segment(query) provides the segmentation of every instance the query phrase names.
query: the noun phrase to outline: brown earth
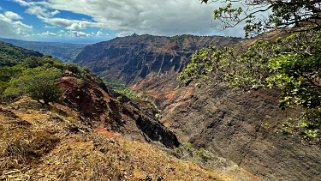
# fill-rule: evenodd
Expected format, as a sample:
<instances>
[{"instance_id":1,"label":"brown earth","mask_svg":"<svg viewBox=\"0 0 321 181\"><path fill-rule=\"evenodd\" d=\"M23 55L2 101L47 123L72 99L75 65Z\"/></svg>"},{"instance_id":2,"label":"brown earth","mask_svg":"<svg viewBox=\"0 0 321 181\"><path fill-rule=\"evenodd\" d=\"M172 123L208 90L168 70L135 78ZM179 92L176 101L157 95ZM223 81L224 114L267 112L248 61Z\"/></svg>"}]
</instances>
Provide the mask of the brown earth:
<instances>
[{"instance_id":1,"label":"brown earth","mask_svg":"<svg viewBox=\"0 0 321 181\"><path fill-rule=\"evenodd\" d=\"M84 124L93 128L103 128L107 131L116 132L134 140L147 141L158 141L168 147L175 147L179 145L179 143L175 135L165 127L157 120L155 118L155 108L151 105L134 102L125 97L110 90L97 80L93 80L93 77L85 78L80 78L73 75L65 75L58 85L64 89L63 101L80 114L78 114L78 119L82 120Z\"/></svg>"},{"instance_id":2,"label":"brown earth","mask_svg":"<svg viewBox=\"0 0 321 181\"><path fill-rule=\"evenodd\" d=\"M297 135L291 135L291 129L284 125L288 125L287 118L292 116L294 117L301 111L297 110L282 110L278 108L278 99L279 93L275 90L259 90L247 92L237 91L231 90L223 85L197 88L192 86L188 87L168 89L159 89L164 91L158 91L157 86L146 84L145 89L138 89L138 85L143 87L141 82L133 86L137 90L143 90L154 98L156 102L162 110L161 121L164 125L174 132L181 143L190 142L195 148L208 150L218 158L223 158L232 163L218 164L221 161L216 160L205 163L205 165L216 169L233 167L231 165L236 165L265 180L321 180L321 155L321 147L320 142L316 143L305 140ZM243 180L249 180L249 176L247 178Z\"/></svg>"},{"instance_id":3,"label":"brown earth","mask_svg":"<svg viewBox=\"0 0 321 181\"><path fill-rule=\"evenodd\" d=\"M213 180L232 180L227 177L220 174L210 169L198 166L194 163L180 160L160 150L159 146L135 141L128 139L122 135L114 136L117 134L98 128L92 129L77 118L78 112L68 106L60 104L52 105L51 109L45 108L37 102L27 97L24 97L14 102L6 105L0 105L0 180L114 180L200 180L204 181Z\"/></svg>"},{"instance_id":4,"label":"brown earth","mask_svg":"<svg viewBox=\"0 0 321 181\"><path fill-rule=\"evenodd\" d=\"M197 148L204 148L210 151L215 155L226 159L245 169L251 173L265 180L321 180L321 155L321 147L320 142L315 143L307 141L296 135L291 135L291 128L286 127L288 117L297 115L300 110L282 110L278 108L278 98L279 94L277 90L259 90L246 92L231 90L223 85L202 86L201 88L197 88L193 85L188 87L178 88L178 84L175 78L176 73L170 76L166 75L158 76L151 76L142 81L136 83L131 87L135 90L147 93L153 97L155 101L162 110L161 122L165 125L177 135L180 142L190 142ZM286 31L279 30L267 33L253 39L243 40L233 46L241 51L258 40L258 39L275 40L286 35ZM217 168L215 161L206 165L213 165Z\"/></svg>"},{"instance_id":5,"label":"brown earth","mask_svg":"<svg viewBox=\"0 0 321 181\"><path fill-rule=\"evenodd\" d=\"M265 180L320 180L321 166L321 150L320 143L311 143L295 135L288 134L282 125L286 123L286 117L297 114L295 110L289 110L283 111L277 108L278 99L278 95L277 91L265 90L261 90L246 92L231 91L223 86L217 86L205 89L196 89L192 99L186 102L184 106L179 106L182 102L176 102L163 111L164 112L162 120L166 126L176 134L181 142L191 142L196 148L204 148L219 156L232 161L240 167Z\"/></svg>"},{"instance_id":6,"label":"brown earth","mask_svg":"<svg viewBox=\"0 0 321 181\"><path fill-rule=\"evenodd\" d=\"M185 56L176 64L172 64L172 56L163 56L159 53L168 49L169 42L154 44L155 49L144 45L150 45L153 37L147 36L135 36L122 38L88 47L87 53L94 52L95 55L83 54L79 58L80 64L90 66L95 72L109 72L112 78L125 83L130 83L131 88L144 96L149 95L162 111L160 119L163 124L175 133L181 143L191 142L194 149L204 149L210 151L214 158L200 164L217 169L222 168L221 172L231 169L234 174L238 174L237 180L254 180L258 177L264 180L321 180L321 147L320 142L314 143L292 134L290 129L283 125L288 125L287 118L291 115L295 116L300 110L289 110L283 111L278 108L278 98L279 94L277 90L259 90L246 92L231 90L223 85L196 87L192 86L179 88L176 79L177 73L185 66L195 49L191 48L194 42L184 40L186 48L190 48L189 55ZM277 30L259 36L253 39L242 40L242 41L230 39L220 40L226 45L236 41L240 43L230 45L242 51L259 39L274 40L287 34L285 31ZM250 172L248 177L240 177L242 171L240 167ZM207 43L200 43L197 48L207 47ZM195 161L193 157L189 155L182 158ZM148 68L143 68L145 64Z\"/></svg>"}]
</instances>

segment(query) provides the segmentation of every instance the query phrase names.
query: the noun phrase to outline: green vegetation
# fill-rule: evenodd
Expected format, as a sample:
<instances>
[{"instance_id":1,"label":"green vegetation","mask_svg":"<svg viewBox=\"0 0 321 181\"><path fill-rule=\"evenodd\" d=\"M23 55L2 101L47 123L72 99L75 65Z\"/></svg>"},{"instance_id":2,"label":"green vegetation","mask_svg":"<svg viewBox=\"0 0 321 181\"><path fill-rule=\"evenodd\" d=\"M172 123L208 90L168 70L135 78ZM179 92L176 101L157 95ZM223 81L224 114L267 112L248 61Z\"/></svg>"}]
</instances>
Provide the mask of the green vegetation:
<instances>
[{"instance_id":1,"label":"green vegetation","mask_svg":"<svg viewBox=\"0 0 321 181\"><path fill-rule=\"evenodd\" d=\"M284 28L293 25L297 26L291 28L287 37L283 37L276 40L264 41L266 40L259 40L245 50L225 47L226 48L209 47L196 52L193 56L191 61L183 72L177 78L187 84L194 80L202 81L206 79L208 83L213 83L226 82L230 87L239 88L245 90L263 88L279 89L282 93L279 106L283 109L290 107L302 107L304 110L298 121L300 132L306 138L313 138L320 137L321 123L321 50L320 46L321 40L321 33L320 26L316 21L320 16L321 11L320 6L316 6L319 1L246 1L249 11L244 11L244 8L236 5L241 1L234 1L229 3L225 6L214 10L214 18L222 20L225 24L225 28L232 27L244 21L246 24L244 28L247 37L263 32L272 28ZM266 19L255 18L260 12L264 12L272 9L270 16ZM201 1L207 3L207 1Z\"/></svg>"},{"instance_id":2,"label":"green vegetation","mask_svg":"<svg viewBox=\"0 0 321 181\"><path fill-rule=\"evenodd\" d=\"M2 41L13 44L13 45L25 48L29 50L31 50L39 52L45 55L50 55L55 57L63 61L64 62L71 62L76 59L78 55L86 45L84 44L72 44L68 43L50 42L46 42L26 41L10 39L1 39L0 37L0 41Z\"/></svg>"},{"instance_id":3,"label":"green vegetation","mask_svg":"<svg viewBox=\"0 0 321 181\"><path fill-rule=\"evenodd\" d=\"M184 142L186 143L183 143L178 147L174 149L171 153L172 154L176 157L181 159L184 158L193 158L202 162L207 162L212 159L214 158L214 154L209 151L203 148L194 148L192 144L188 142Z\"/></svg>"},{"instance_id":4,"label":"green vegetation","mask_svg":"<svg viewBox=\"0 0 321 181\"><path fill-rule=\"evenodd\" d=\"M42 55L40 53L28 50L22 48L16 47L10 44L2 42L0 42L0 67L5 66L12 66L16 64L19 61L23 59L31 56L36 57L41 57Z\"/></svg>"},{"instance_id":5,"label":"green vegetation","mask_svg":"<svg viewBox=\"0 0 321 181\"><path fill-rule=\"evenodd\" d=\"M308 122L310 126L302 126L309 131L309 135L320 134L321 118L321 50L320 46L321 40L321 31L311 30L301 32L294 33L285 38L280 38L275 41L266 41L260 40L253 44L244 53L239 53L239 50L231 48L223 48L211 47L198 51L194 54L191 62L181 74L178 78L186 83L186 84L195 79L200 80L208 80L208 82L227 82L231 87L244 89L244 90L261 88L279 88L283 93L280 99L280 108L284 109L288 107L300 106L307 110L302 113L301 122ZM311 134L311 131L316 134Z\"/></svg>"},{"instance_id":6,"label":"green vegetation","mask_svg":"<svg viewBox=\"0 0 321 181\"><path fill-rule=\"evenodd\" d=\"M27 94L31 97L39 101L42 99L47 106L49 102L53 102L58 101L62 93L62 91L56 84L57 79L61 77L61 71L55 68L51 68L37 67L38 68L26 69L18 76L11 79L9 83L10 86L4 91L4 96L16 97L22 95Z\"/></svg>"},{"instance_id":7,"label":"green vegetation","mask_svg":"<svg viewBox=\"0 0 321 181\"><path fill-rule=\"evenodd\" d=\"M56 85L64 72L70 73L82 78L88 76L90 70L81 68L75 65L69 64L62 64L60 61L49 56L43 56L35 52L25 50L6 43L1 43L0 52L0 99L5 101L13 99L23 95L27 95L34 99L39 101L42 100L44 104L49 104L49 102L54 102L58 101L63 91ZM80 83L81 79L79 79Z\"/></svg>"},{"instance_id":8,"label":"green vegetation","mask_svg":"<svg viewBox=\"0 0 321 181\"><path fill-rule=\"evenodd\" d=\"M160 119L161 115L161 109L160 111L155 103L147 93L143 91L141 92L136 92L131 89L127 87L123 84L115 80L107 79L108 78L103 78L104 81L108 87L112 89L116 92L125 96L132 100L142 100L150 103L157 109L157 113L155 115L156 119Z\"/></svg>"},{"instance_id":9,"label":"green vegetation","mask_svg":"<svg viewBox=\"0 0 321 181\"><path fill-rule=\"evenodd\" d=\"M54 60L51 60L47 57L40 58L38 57L28 57L23 61L13 66L0 67L1 72L0 77L1 82L0 83L0 95L3 100L9 100L24 95L28 95L33 98L39 101L43 100L45 104L52 102L58 101L62 92L57 85L57 80L62 76L62 70L51 66L60 64Z\"/></svg>"},{"instance_id":10,"label":"green vegetation","mask_svg":"<svg viewBox=\"0 0 321 181\"><path fill-rule=\"evenodd\" d=\"M274 1L266 0L253 0L243 1L237 0L233 1L217 0L218 4L225 5L214 10L214 19L217 19L223 22L223 28L235 27L241 23L245 23L244 28L246 36L254 36L262 32L276 28L283 28L296 26L296 27L308 24L313 24L317 26L309 28L316 29L320 29L320 25L319 21L321 17L320 1L306 0L278 0ZM207 3L210 0L201 0L201 2Z\"/></svg>"},{"instance_id":11,"label":"green vegetation","mask_svg":"<svg viewBox=\"0 0 321 181\"><path fill-rule=\"evenodd\" d=\"M123 84L115 80L113 80L106 78L106 76L101 75L101 76L105 83L110 88L116 92L127 97L128 98L132 100L138 100L147 102L156 109L155 118L159 120L161 119L162 112L158 107L155 102L149 95L149 94L144 91L138 92L136 92L127 87ZM123 98L123 96L119 96L118 98L117 96L117 100L121 102L121 101Z\"/></svg>"},{"instance_id":12,"label":"green vegetation","mask_svg":"<svg viewBox=\"0 0 321 181\"><path fill-rule=\"evenodd\" d=\"M129 88L128 88L123 84L115 80L109 79L102 75L101 76L102 78L107 85L116 92L120 94L122 94L129 98L129 99L136 100L140 98L140 96L132 90Z\"/></svg>"}]
</instances>

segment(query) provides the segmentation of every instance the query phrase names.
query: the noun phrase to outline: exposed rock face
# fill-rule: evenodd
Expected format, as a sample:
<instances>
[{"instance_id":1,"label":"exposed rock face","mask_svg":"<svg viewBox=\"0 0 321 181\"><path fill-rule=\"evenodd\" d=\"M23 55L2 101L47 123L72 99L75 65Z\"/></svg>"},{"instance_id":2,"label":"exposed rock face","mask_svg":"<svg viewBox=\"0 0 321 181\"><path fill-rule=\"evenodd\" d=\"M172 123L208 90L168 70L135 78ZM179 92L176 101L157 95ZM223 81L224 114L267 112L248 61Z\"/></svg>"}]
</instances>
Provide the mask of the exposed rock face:
<instances>
[{"instance_id":1,"label":"exposed rock face","mask_svg":"<svg viewBox=\"0 0 321 181\"><path fill-rule=\"evenodd\" d=\"M321 149L320 145L310 144L297 137L281 133L282 126L288 115L295 114L295 110L281 110L277 108L278 100L278 91L272 91L261 90L243 93L236 91L232 91L223 86L217 86L204 89L196 89L190 100L184 101L177 101L171 104L164 112L162 122L177 134L181 142L187 141L192 143L195 147L202 147L211 151L227 159L232 161L253 174L267 180L320 180L321 176Z\"/></svg>"},{"instance_id":2,"label":"exposed rock face","mask_svg":"<svg viewBox=\"0 0 321 181\"><path fill-rule=\"evenodd\" d=\"M144 79L149 75L153 75L168 74L181 71L189 61L192 54L197 50L213 44L221 46L237 42L240 38L234 38L217 36L201 37L189 35L185 35L172 37L168 37L147 35L135 35L121 38L117 38L110 41L103 42L85 47L83 51L78 55L75 61L77 64L88 67L96 73L102 73L111 79L118 80L124 83L136 83Z\"/></svg>"},{"instance_id":3,"label":"exposed rock face","mask_svg":"<svg viewBox=\"0 0 321 181\"><path fill-rule=\"evenodd\" d=\"M78 57L77 63L88 66L96 72L104 72L112 78L126 83L130 83L133 89L141 91L154 97L155 101L163 111L161 122L176 134L180 142L190 142L197 147L203 147L249 171L253 174L265 180L320 180L321 176L321 145L314 145L302 140L298 137L281 134L282 125L288 116L298 111L292 110L283 111L277 108L279 93L274 90L259 90L245 93L231 90L221 85L198 89L192 86L177 89L176 75L187 63L191 54L197 49L212 43L220 45L225 45L239 40L237 39L225 39L221 37L213 38L211 43L208 37L197 38L188 36L184 38L182 46L177 45L179 41L170 42L171 38L157 37L151 38L149 35L121 38L87 47ZM269 39L274 39L281 35L273 32L258 38ZM232 46L247 46L254 43L257 39L251 39Z\"/></svg>"},{"instance_id":4,"label":"exposed rock face","mask_svg":"<svg viewBox=\"0 0 321 181\"><path fill-rule=\"evenodd\" d=\"M78 119L75 110L64 104L55 103L51 109L46 109L38 102L27 97L24 97L9 104L0 104L0 135L1 139L0 150L0 180L111 180L115 181L128 180L189 180L212 181L220 181L231 180L228 175L221 175L221 171L211 170L192 163L180 160L161 150L158 145L143 143L127 139L122 136L113 137L113 133L107 131L102 129L92 129L84 124Z\"/></svg>"},{"instance_id":5,"label":"exposed rock face","mask_svg":"<svg viewBox=\"0 0 321 181\"><path fill-rule=\"evenodd\" d=\"M175 135L165 127L158 121L155 120L154 116L156 111L154 107L146 103L139 104L131 101L111 91L95 80L83 79L77 79L76 77L67 75L62 78L59 85L64 88L64 101L80 113L79 118L88 125L94 128L105 128L109 131L120 133L131 139L145 141L158 141L168 147L175 147L179 145L179 143ZM150 111L143 111L147 109Z\"/></svg>"}]
</instances>

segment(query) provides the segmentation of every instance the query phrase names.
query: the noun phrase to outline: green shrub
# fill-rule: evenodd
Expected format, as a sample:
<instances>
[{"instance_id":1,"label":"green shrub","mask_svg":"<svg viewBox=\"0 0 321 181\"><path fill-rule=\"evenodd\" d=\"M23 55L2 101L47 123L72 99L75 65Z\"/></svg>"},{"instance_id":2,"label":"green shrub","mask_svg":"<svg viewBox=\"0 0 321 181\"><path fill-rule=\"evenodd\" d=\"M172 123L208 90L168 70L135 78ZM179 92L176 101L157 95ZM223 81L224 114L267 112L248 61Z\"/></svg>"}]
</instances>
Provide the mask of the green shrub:
<instances>
[{"instance_id":1,"label":"green shrub","mask_svg":"<svg viewBox=\"0 0 321 181\"><path fill-rule=\"evenodd\" d=\"M42 58L33 57L29 57L25 59L22 63L23 66L29 68L35 68L41 66L43 66L44 62L43 60L42 62Z\"/></svg>"},{"instance_id":2,"label":"green shrub","mask_svg":"<svg viewBox=\"0 0 321 181\"><path fill-rule=\"evenodd\" d=\"M80 74L81 72L80 68L76 65L72 64L65 64L64 66L65 70L67 70L75 74Z\"/></svg>"},{"instance_id":3,"label":"green shrub","mask_svg":"<svg viewBox=\"0 0 321 181\"><path fill-rule=\"evenodd\" d=\"M61 75L61 71L55 68L47 69L43 67L36 67L38 68L24 70L19 77L12 78L9 83L9 87L4 91L4 95L8 98L14 98L23 95L27 94L38 101L43 100L46 105L50 102L54 102L57 101L62 93L62 90L56 85L56 81Z\"/></svg>"}]
</instances>

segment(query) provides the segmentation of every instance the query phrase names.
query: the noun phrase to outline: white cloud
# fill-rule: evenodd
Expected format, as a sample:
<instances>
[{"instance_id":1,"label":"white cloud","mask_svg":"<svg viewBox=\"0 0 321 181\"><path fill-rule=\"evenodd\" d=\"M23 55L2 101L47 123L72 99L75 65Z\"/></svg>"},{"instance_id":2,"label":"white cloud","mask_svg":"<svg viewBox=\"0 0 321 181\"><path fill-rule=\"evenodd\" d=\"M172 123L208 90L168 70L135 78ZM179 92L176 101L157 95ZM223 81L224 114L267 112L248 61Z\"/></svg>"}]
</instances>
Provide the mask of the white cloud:
<instances>
[{"instance_id":1,"label":"white cloud","mask_svg":"<svg viewBox=\"0 0 321 181\"><path fill-rule=\"evenodd\" d=\"M35 15L39 17L48 17L48 14L46 9L40 6L30 6L26 11L26 13L33 15Z\"/></svg>"},{"instance_id":2,"label":"white cloud","mask_svg":"<svg viewBox=\"0 0 321 181\"><path fill-rule=\"evenodd\" d=\"M30 5L26 11L26 13L33 15L35 15L39 18L43 17L44 18L49 18L54 16L60 13L60 11L56 10L50 11L42 6L34 5L36 6Z\"/></svg>"},{"instance_id":3,"label":"white cloud","mask_svg":"<svg viewBox=\"0 0 321 181\"><path fill-rule=\"evenodd\" d=\"M146 33L168 35L187 33L207 34L214 30L220 29L220 25L212 20L212 15L213 5L205 5L196 0L161 0L163 1L155 0L125 0L121 1L115 0L68 0L70 1L62 0L47 0L47 6L54 9L69 11L76 13L83 14L93 17L94 21L102 24L106 27L116 31L119 31L123 34L130 34L134 32L142 34L142 33Z\"/></svg>"},{"instance_id":4,"label":"white cloud","mask_svg":"<svg viewBox=\"0 0 321 181\"><path fill-rule=\"evenodd\" d=\"M61 18L55 18L39 17L42 21L51 25L60 27L65 28L69 30L76 30L85 29L89 27L99 27L99 28L103 26L103 24L95 22L91 22L82 20L72 20Z\"/></svg>"},{"instance_id":5,"label":"white cloud","mask_svg":"<svg viewBox=\"0 0 321 181\"><path fill-rule=\"evenodd\" d=\"M28 36L28 32L32 29L32 26L25 24L19 20L23 19L22 18L21 16L14 12L10 11L7 11L3 13L0 13L0 35L3 37L11 38L24 37Z\"/></svg>"},{"instance_id":6,"label":"white cloud","mask_svg":"<svg viewBox=\"0 0 321 181\"><path fill-rule=\"evenodd\" d=\"M91 35L87 33L79 31L71 31L73 32L75 37L90 37Z\"/></svg>"},{"instance_id":7,"label":"white cloud","mask_svg":"<svg viewBox=\"0 0 321 181\"><path fill-rule=\"evenodd\" d=\"M92 37L96 37L96 34L98 33L92 32L88 33L81 31L68 30L68 31L63 30L59 30L55 32L49 31L47 31L39 33L32 34L32 36L41 37L60 37L69 38L73 37L78 38Z\"/></svg>"},{"instance_id":8,"label":"white cloud","mask_svg":"<svg viewBox=\"0 0 321 181\"><path fill-rule=\"evenodd\" d=\"M29 3L23 0L14 0L12 1L16 2L22 6L29 6Z\"/></svg>"},{"instance_id":9,"label":"white cloud","mask_svg":"<svg viewBox=\"0 0 321 181\"><path fill-rule=\"evenodd\" d=\"M97 37L105 36L104 35L104 33L100 31L97 31L95 35Z\"/></svg>"},{"instance_id":10,"label":"white cloud","mask_svg":"<svg viewBox=\"0 0 321 181\"><path fill-rule=\"evenodd\" d=\"M11 11L6 11L5 13L4 11L4 16L5 16L10 19L13 20L18 20L22 19L22 17L16 13L15 13Z\"/></svg>"},{"instance_id":11,"label":"white cloud","mask_svg":"<svg viewBox=\"0 0 321 181\"><path fill-rule=\"evenodd\" d=\"M51 32L49 31L45 31L47 32L44 32L36 34L36 35L40 36L44 37L42 36L48 37L53 36L57 36L57 33Z\"/></svg>"},{"instance_id":12,"label":"white cloud","mask_svg":"<svg viewBox=\"0 0 321 181\"><path fill-rule=\"evenodd\" d=\"M22 0L13 0L22 6L27 7L26 12L26 13L37 16L38 18L44 22L53 26L55 26L65 28L69 30L78 30L85 29L88 27L102 27L103 25L102 23L90 21L82 20L75 20L71 19L59 18L53 17L56 15L60 13L60 11L56 9L51 10L49 4L44 1L31 2Z\"/></svg>"},{"instance_id":13,"label":"white cloud","mask_svg":"<svg viewBox=\"0 0 321 181\"><path fill-rule=\"evenodd\" d=\"M81 30L92 27L96 28L112 30L122 35L133 34L131 33L146 34L171 35L192 33L190 34L213 34L218 33L223 34L220 23L213 20L212 17L213 9L219 5L216 3L202 4L197 0L121 0L123 1L115 0L48 0L38 1L12 0L27 8L27 12L35 15L44 22L51 25L65 28L69 30ZM92 18L91 20L82 20L58 18L54 16L61 11L69 11L74 13L86 15ZM227 35L239 36L243 35L243 31L229 31Z\"/></svg>"}]
</instances>

